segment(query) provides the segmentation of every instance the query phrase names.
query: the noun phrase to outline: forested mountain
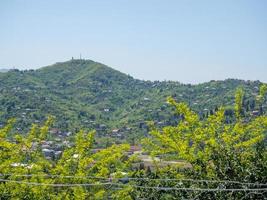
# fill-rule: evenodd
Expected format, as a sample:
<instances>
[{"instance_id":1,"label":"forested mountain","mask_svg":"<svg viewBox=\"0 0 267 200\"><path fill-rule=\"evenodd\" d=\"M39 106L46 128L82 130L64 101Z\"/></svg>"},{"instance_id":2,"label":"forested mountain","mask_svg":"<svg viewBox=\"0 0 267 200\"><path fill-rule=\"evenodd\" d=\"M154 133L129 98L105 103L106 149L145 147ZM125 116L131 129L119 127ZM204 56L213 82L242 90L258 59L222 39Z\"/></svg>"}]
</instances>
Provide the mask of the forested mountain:
<instances>
[{"instance_id":1,"label":"forested mountain","mask_svg":"<svg viewBox=\"0 0 267 200\"><path fill-rule=\"evenodd\" d=\"M64 131L68 131L75 132L76 129L96 129L98 134L101 136L109 135L113 137L122 139L132 137L136 134L143 135L147 133L146 121L154 121L156 125L161 126L170 125L176 121L171 108L166 102L166 97L171 96L177 101L187 102L191 108L199 114L201 118L213 113L217 108L218 105L224 105L228 107L227 114L231 117L234 100L234 94L238 86L243 87L246 93L243 103L245 113L249 115L259 112L264 112L264 105L260 110L256 110L255 106L255 97L258 93L261 82L257 81L247 81L231 79L223 81L212 81L198 85L184 84L172 81L148 81L138 80L128 75L122 73L102 64L89 60L72 60L33 70L26 70L22 71L14 69L4 73L0 73L0 124L4 124L8 118L16 118L16 129L26 131L32 123L38 123L44 121L48 115L52 115L56 117L54 128Z\"/></svg>"}]
</instances>

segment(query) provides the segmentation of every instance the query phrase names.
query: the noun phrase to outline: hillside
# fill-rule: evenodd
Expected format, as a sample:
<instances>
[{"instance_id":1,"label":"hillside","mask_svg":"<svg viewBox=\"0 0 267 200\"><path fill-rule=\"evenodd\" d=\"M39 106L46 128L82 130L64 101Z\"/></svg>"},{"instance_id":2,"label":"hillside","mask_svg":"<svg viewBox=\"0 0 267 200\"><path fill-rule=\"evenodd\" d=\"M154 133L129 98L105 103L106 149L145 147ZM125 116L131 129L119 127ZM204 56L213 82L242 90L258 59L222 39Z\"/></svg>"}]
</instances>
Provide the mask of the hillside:
<instances>
[{"instance_id":1,"label":"hillside","mask_svg":"<svg viewBox=\"0 0 267 200\"><path fill-rule=\"evenodd\" d=\"M174 97L177 101L184 101L188 103L192 109L198 112L201 117L205 117L207 113L212 114L213 110L217 109L217 105L223 105L228 106L231 114L231 107L234 102L234 93L237 87L242 86L245 90L247 95L243 103L247 112L253 112L255 105L255 96L258 92L260 81L247 81L230 79L223 81L212 81L198 85L182 84L178 82L170 81L161 82L157 81L144 81L135 79L128 75L122 73L102 64L89 60L72 60L33 70L26 70L24 71L14 70L4 73L0 73L0 123L4 124L8 118L16 118L16 128L23 131L28 128L33 123L41 123L49 115L53 115L57 118L54 127L62 131L68 131L75 132L76 129L96 129L99 136L111 136L117 139L133 138L137 135L144 135L147 131L145 121L154 121L159 126L167 125L175 123L176 119L173 115L171 109L166 102L166 97L170 96Z\"/></svg>"}]
</instances>

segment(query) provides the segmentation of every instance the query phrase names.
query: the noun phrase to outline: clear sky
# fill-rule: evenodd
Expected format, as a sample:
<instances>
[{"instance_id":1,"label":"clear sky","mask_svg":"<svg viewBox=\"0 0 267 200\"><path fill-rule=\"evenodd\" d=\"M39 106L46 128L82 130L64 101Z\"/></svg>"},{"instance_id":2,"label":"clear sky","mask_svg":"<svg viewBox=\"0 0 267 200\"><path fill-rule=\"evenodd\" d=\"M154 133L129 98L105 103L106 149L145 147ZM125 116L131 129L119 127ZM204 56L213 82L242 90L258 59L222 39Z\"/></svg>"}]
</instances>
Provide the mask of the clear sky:
<instances>
[{"instance_id":1,"label":"clear sky","mask_svg":"<svg viewBox=\"0 0 267 200\"><path fill-rule=\"evenodd\" d=\"M84 58L101 62L136 78L148 80L174 80L186 83L196 83L219 79L234 78L267 81L267 0L261 0L116 0L0 0L0 68L15 67L21 69L36 68L52 64L56 62L69 60L72 56L78 59L80 52Z\"/></svg>"}]
</instances>

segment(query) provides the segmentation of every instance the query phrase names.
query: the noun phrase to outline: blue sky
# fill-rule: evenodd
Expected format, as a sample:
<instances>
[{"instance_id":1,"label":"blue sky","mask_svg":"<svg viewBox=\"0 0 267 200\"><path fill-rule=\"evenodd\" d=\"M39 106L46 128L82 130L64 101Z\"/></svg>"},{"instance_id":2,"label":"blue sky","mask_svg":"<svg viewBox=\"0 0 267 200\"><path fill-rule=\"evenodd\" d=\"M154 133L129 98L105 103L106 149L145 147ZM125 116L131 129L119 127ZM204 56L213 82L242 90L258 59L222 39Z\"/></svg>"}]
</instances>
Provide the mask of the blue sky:
<instances>
[{"instance_id":1,"label":"blue sky","mask_svg":"<svg viewBox=\"0 0 267 200\"><path fill-rule=\"evenodd\" d=\"M83 58L90 59L106 64L116 69L140 79L151 80L174 80L186 83L197 83L212 80L220 80L228 78L234 78L267 81L267 1L263 0L181 0L103 0L44 0L2 0L0 4L0 68L15 67L21 69L36 68L52 64L56 62L69 60L72 56L78 58L81 52Z\"/></svg>"}]
</instances>

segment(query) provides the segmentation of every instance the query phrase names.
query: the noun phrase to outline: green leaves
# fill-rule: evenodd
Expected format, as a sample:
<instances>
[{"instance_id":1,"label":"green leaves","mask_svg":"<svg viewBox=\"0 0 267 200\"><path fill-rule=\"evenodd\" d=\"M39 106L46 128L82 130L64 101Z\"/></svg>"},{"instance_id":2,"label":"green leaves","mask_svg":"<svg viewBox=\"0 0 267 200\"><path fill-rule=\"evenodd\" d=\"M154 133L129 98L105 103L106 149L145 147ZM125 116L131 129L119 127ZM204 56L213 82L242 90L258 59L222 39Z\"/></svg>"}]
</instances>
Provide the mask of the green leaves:
<instances>
[{"instance_id":1,"label":"green leaves","mask_svg":"<svg viewBox=\"0 0 267 200\"><path fill-rule=\"evenodd\" d=\"M49 117L43 126L32 125L32 127L27 135L17 134L12 138L6 137L12 128L13 119L7 125L0 130L0 174L10 174L4 177L5 179L19 182L10 182L0 183L1 198L12 199L107 199L111 197L115 199L133 199L141 197L156 199L162 199L203 198L208 194L211 199L218 198L224 199L223 194L214 195L209 193L197 194L180 191L167 191L156 190L157 187L186 187L190 188L201 187L214 187L214 183L181 183L156 180L130 179L124 184L117 184L123 188L109 189L116 183L120 183L118 178L127 177L147 178L148 177L165 179L184 178L189 179L228 180L265 183L267 179L266 175L267 157L265 142L267 129L267 116L254 116L244 121L242 113L243 90L237 89L235 110L237 119L232 123L225 123L225 108L220 108L203 121L185 103L178 103L172 98L168 98L168 102L174 107L179 120L176 126L167 126L161 129L150 123L150 136L143 140L143 150L149 154L154 166L153 170L141 168L132 172L133 164L136 160L136 156L128 157L126 152L131 148L128 144L114 145L93 153L95 130L89 133L82 130L77 133L72 144L64 147L64 151L61 157L54 160L47 160L42 151L42 145L49 136L49 130L53 122L53 117ZM62 184L75 184L75 187L54 187ZM229 184L221 183L215 187L229 188ZM28 186L27 182L42 184L37 186ZM174 165L170 162L170 158L178 163ZM265 94L266 89L262 88L260 93ZM236 198L243 197L239 192ZM134 187L135 183L142 188ZM145 189L150 186L154 189ZM85 188L83 184L89 184Z\"/></svg>"},{"instance_id":2,"label":"green leaves","mask_svg":"<svg viewBox=\"0 0 267 200\"><path fill-rule=\"evenodd\" d=\"M89 133L85 133L85 132L81 130L81 131L78 132L75 137L76 147L76 153L79 154L83 155L84 154L87 152L89 153L92 147L94 140L95 131L93 131Z\"/></svg>"},{"instance_id":3,"label":"green leaves","mask_svg":"<svg viewBox=\"0 0 267 200\"><path fill-rule=\"evenodd\" d=\"M262 84L260 87L258 99L258 100L261 105L266 98L267 90L267 84Z\"/></svg>"},{"instance_id":4,"label":"green leaves","mask_svg":"<svg viewBox=\"0 0 267 200\"><path fill-rule=\"evenodd\" d=\"M40 135L37 137L41 140L44 140L47 136L49 128L49 126L50 128L54 120L54 117L52 116L48 116L48 118L45 123L45 125L40 128Z\"/></svg>"},{"instance_id":5,"label":"green leaves","mask_svg":"<svg viewBox=\"0 0 267 200\"><path fill-rule=\"evenodd\" d=\"M176 113L183 116L177 126L173 127L169 126L164 128L161 130L154 129L150 132L151 138L143 139L143 148L153 156L159 156L163 159L169 154L176 155L175 159L180 160L184 160L192 166L191 173L203 177L212 177L218 179L241 179L249 181L248 178L249 174L253 172L255 163L251 161L255 157L257 157L259 152L255 151L257 145L261 144L266 137L267 125L267 117L263 116L257 117L246 122L242 122L242 117L241 113L242 109L242 103L244 94L243 90L238 88L235 97L236 101L235 110L238 121L235 123L229 124L225 124L224 109L220 108L214 115L210 115L207 119L202 121L198 119L197 114L191 111L189 107L182 103L176 103L173 98L168 98L168 102L176 108ZM236 163L230 166L235 173L230 175L226 169L229 162ZM264 158L266 161L266 149L264 149ZM259 179L265 177L257 177ZM261 170L266 170L265 168Z\"/></svg>"},{"instance_id":6,"label":"green leaves","mask_svg":"<svg viewBox=\"0 0 267 200\"><path fill-rule=\"evenodd\" d=\"M7 126L1 129L0 148L0 174L8 174L4 176L8 180L17 181L19 182L0 182L0 199L6 195L8 198L15 199L70 199L107 198L109 191L105 189L104 184L109 177L120 177L129 171L129 161L125 153L129 149L129 145L114 145L106 149L93 153L92 150L94 143L94 139L95 131L87 133L81 130L76 135L74 143L72 146L66 148L61 158L53 161L47 160L44 156L41 146L46 140L48 135L49 129L53 122L53 117L49 117L42 127L40 127L34 124L27 135L17 134L11 139L7 138L7 133L12 127L11 120ZM52 185L55 184L79 184L74 187L65 187L58 189ZM89 187L83 187L78 185L84 183L93 185ZM37 186L29 186L26 182L41 184ZM45 184L52 184L51 187Z\"/></svg>"},{"instance_id":7,"label":"green leaves","mask_svg":"<svg viewBox=\"0 0 267 200\"><path fill-rule=\"evenodd\" d=\"M137 80L99 63L87 60L77 60L65 62L57 63L51 66L36 70L12 71L0 74L0 91L2 91L0 98L0 125L12 116L17 118L14 128L19 128L20 132L25 134L32 124L42 122L45 117L50 114L56 116L57 120L52 127L65 131L76 132L81 129L93 129L97 128L102 136L116 128L117 129L125 127L131 129L125 132L125 141L139 142L140 138L148 132L142 124L146 121L157 121L162 123L167 122L175 123L175 117L172 116L170 108L165 104L166 96L172 96L180 102L185 102L193 108L197 113L201 113L201 117L205 117L212 112L215 107L222 104L232 107L234 98L233 93L238 86L242 86L248 93L248 97L252 98L255 88L259 88L259 82L237 80L213 81L206 83L195 85L186 85L171 81L145 81ZM184 106L179 105L180 112L184 112ZM115 142L122 142L119 136L115 139ZM254 111L254 105L246 107ZM41 134L41 138L46 137ZM98 140L105 139L103 137ZM135 141L131 140L134 137Z\"/></svg>"},{"instance_id":8,"label":"green leaves","mask_svg":"<svg viewBox=\"0 0 267 200\"><path fill-rule=\"evenodd\" d=\"M8 120L7 124L2 128L0 128L0 141L3 137L4 139L10 131L11 131L12 127L15 122L15 119L11 119L9 120Z\"/></svg>"},{"instance_id":9,"label":"green leaves","mask_svg":"<svg viewBox=\"0 0 267 200\"><path fill-rule=\"evenodd\" d=\"M238 88L235 95L235 107L234 105L235 110L235 114L238 120L239 118L240 120L242 109L242 105L244 94L244 92L242 88Z\"/></svg>"}]
</instances>

